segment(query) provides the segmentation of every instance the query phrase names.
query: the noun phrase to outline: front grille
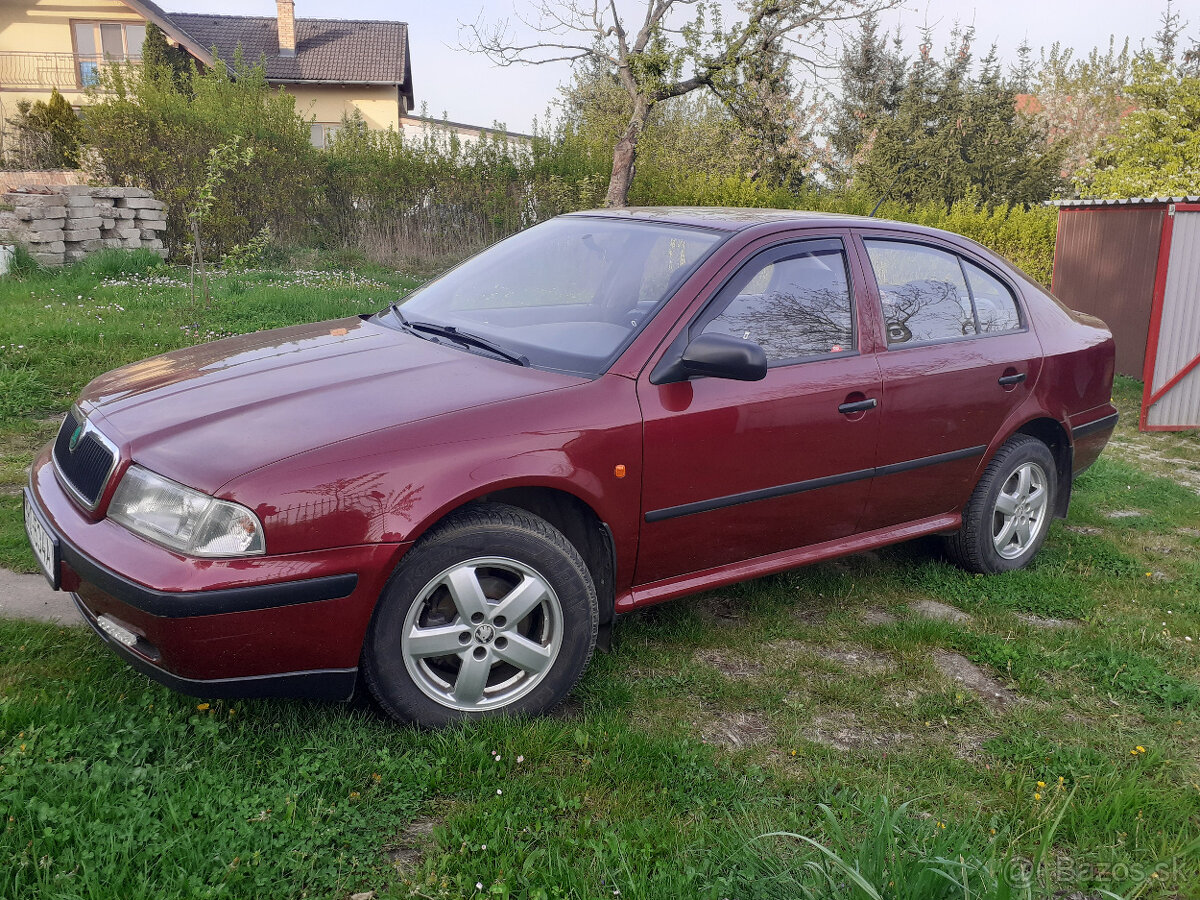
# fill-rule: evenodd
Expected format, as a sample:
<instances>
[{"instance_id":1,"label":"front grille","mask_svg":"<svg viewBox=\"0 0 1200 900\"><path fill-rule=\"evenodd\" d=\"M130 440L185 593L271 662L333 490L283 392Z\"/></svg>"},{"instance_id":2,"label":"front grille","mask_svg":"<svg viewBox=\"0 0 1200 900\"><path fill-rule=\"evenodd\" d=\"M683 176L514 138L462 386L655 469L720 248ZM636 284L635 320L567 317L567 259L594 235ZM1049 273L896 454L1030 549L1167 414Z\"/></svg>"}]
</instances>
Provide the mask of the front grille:
<instances>
[{"instance_id":1,"label":"front grille","mask_svg":"<svg viewBox=\"0 0 1200 900\"><path fill-rule=\"evenodd\" d=\"M113 450L95 430L87 427L86 421L74 407L66 416L56 439L53 453L56 466L63 479L81 501L90 508L96 505L113 470L116 459ZM76 429L83 427L72 450L71 443Z\"/></svg>"}]
</instances>

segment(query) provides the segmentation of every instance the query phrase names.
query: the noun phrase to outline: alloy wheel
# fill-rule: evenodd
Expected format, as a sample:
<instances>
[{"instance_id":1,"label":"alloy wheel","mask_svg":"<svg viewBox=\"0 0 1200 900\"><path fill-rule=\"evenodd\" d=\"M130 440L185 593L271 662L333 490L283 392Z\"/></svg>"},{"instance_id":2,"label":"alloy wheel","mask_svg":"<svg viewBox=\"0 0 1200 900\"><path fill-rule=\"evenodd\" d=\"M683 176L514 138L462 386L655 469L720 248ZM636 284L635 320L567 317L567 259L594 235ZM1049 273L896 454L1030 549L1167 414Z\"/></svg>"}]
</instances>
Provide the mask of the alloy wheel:
<instances>
[{"instance_id":1,"label":"alloy wheel","mask_svg":"<svg viewBox=\"0 0 1200 900\"><path fill-rule=\"evenodd\" d=\"M546 579L528 565L506 557L479 557L450 566L428 582L409 609L402 629L401 650L406 668L420 690L435 702L455 710L471 712L505 707L529 693L544 679L557 657L563 640L563 616L560 600Z\"/></svg>"},{"instance_id":2,"label":"alloy wheel","mask_svg":"<svg viewBox=\"0 0 1200 900\"><path fill-rule=\"evenodd\" d=\"M992 532L993 544L997 554L1006 559L1014 559L1021 556L1033 545L1046 524L1049 493L1046 473L1040 465L1034 462L1025 462L1016 468L1001 487L994 506Z\"/></svg>"}]
</instances>

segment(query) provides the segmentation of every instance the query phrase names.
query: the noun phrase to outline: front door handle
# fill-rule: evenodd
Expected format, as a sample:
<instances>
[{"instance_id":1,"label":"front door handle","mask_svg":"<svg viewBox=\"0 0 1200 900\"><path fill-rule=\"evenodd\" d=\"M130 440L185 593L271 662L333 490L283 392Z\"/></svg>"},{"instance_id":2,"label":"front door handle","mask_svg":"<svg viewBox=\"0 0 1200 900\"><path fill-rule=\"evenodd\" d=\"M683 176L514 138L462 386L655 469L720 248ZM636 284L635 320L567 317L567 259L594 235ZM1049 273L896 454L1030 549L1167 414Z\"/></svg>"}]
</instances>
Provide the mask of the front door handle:
<instances>
[{"instance_id":1,"label":"front door handle","mask_svg":"<svg viewBox=\"0 0 1200 900\"><path fill-rule=\"evenodd\" d=\"M1009 386L1018 384L1024 382L1027 377L1026 373L1018 373L1004 375L998 378L998 384L1002 386Z\"/></svg>"},{"instance_id":2,"label":"front door handle","mask_svg":"<svg viewBox=\"0 0 1200 900\"><path fill-rule=\"evenodd\" d=\"M869 398L861 401L851 402L841 404L838 408L839 413L844 414L852 414L876 408L878 404L877 398Z\"/></svg>"}]
</instances>

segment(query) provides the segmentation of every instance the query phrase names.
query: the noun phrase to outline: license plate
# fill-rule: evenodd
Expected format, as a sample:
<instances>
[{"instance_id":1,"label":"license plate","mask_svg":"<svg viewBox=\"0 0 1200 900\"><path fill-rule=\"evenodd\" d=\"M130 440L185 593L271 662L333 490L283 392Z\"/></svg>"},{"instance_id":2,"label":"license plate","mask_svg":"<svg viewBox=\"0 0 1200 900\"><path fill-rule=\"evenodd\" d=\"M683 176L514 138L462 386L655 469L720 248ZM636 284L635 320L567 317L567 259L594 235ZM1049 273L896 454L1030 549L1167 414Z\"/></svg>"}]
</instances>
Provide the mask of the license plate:
<instances>
[{"instance_id":1,"label":"license plate","mask_svg":"<svg viewBox=\"0 0 1200 900\"><path fill-rule=\"evenodd\" d=\"M58 590L60 570L58 542L44 523L40 513L31 501L27 490L23 495L25 530L35 557L43 573L53 589Z\"/></svg>"}]
</instances>

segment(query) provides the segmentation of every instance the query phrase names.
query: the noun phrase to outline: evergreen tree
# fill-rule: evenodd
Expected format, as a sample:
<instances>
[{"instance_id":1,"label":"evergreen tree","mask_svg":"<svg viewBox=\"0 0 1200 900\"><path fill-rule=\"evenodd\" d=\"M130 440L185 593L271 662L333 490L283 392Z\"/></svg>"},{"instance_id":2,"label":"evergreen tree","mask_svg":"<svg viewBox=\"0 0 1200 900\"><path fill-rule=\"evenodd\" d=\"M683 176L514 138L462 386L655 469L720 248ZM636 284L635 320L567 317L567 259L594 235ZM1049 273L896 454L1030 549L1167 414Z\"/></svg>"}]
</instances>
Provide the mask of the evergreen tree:
<instances>
[{"instance_id":1,"label":"evergreen tree","mask_svg":"<svg viewBox=\"0 0 1200 900\"><path fill-rule=\"evenodd\" d=\"M17 115L7 120L14 130L15 146L9 153L9 163L19 168L53 169L78 167L79 163L82 127L78 115L55 87L48 101L18 101Z\"/></svg>"},{"instance_id":2,"label":"evergreen tree","mask_svg":"<svg viewBox=\"0 0 1200 900\"><path fill-rule=\"evenodd\" d=\"M928 32L924 37L918 57L909 72L895 115L881 120L874 139L855 178L869 193L911 203L934 202L949 205L970 196L988 204L1033 204L1050 198L1061 187L1060 154L1048 143L1043 129L1016 110L1016 92L1002 75L994 47L975 67L972 49L974 30L956 28L943 60L935 60Z\"/></svg>"},{"instance_id":3,"label":"evergreen tree","mask_svg":"<svg viewBox=\"0 0 1200 900\"><path fill-rule=\"evenodd\" d=\"M154 23L148 23L142 49L142 69L146 77L160 80L182 93L191 94L191 77L197 68L197 63L183 48L177 47L169 43L164 32Z\"/></svg>"},{"instance_id":4,"label":"evergreen tree","mask_svg":"<svg viewBox=\"0 0 1200 900\"><path fill-rule=\"evenodd\" d=\"M856 40L843 50L840 60L841 77L838 96L831 101L829 144L832 151L834 171L843 178L848 178L858 155L875 130L880 120L895 115L905 84L905 71L907 64L898 33L890 39L879 31L878 17L872 12L862 18Z\"/></svg>"}]
</instances>

